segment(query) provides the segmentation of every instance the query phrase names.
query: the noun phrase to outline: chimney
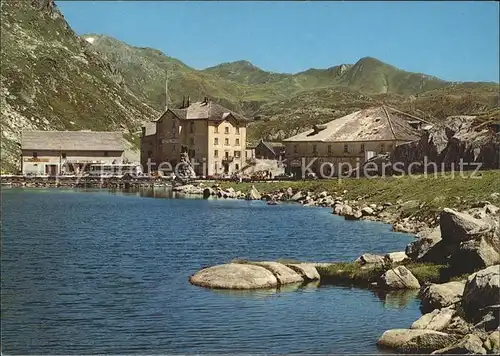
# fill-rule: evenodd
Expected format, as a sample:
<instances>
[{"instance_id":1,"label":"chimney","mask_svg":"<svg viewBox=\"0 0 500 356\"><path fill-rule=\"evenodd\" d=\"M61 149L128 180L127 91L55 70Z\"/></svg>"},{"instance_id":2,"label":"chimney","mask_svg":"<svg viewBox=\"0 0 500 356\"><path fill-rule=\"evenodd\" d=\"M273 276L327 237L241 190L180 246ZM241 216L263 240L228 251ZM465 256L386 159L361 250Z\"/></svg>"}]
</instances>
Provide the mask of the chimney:
<instances>
[{"instance_id":1,"label":"chimney","mask_svg":"<svg viewBox=\"0 0 500 356\"><path fill-rule=\"evenodd\" d=\"M190 105L190 96L188 96L187 99L186 107L189 107Z\"/></svg>"},{"instance_id":2,"label":"chimney","mask_svg":"<svg viewBox=\"0 0 500 356\"><path fill-rule=\"evenodd\" d=\"M146 129L145 125L144 127L143 125L141 128L142 133L142 137L145 137Z\"/></svg>"}]
</instances>

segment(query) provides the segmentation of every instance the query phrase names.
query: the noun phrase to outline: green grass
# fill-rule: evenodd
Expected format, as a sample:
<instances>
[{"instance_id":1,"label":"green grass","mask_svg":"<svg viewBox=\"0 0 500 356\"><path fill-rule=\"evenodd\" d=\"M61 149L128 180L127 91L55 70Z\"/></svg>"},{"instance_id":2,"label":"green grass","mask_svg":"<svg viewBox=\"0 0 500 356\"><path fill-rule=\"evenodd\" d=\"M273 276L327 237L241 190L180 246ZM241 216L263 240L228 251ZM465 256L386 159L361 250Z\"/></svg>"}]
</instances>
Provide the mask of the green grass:
<instances>
[{"instance_id":1,"label":"green grass","mask_svg":"<svg viewBox=\"0 0 500 356\"><path fill-rule=\"evenodd\" d=\"M387 270L387 267L378 265L367 265L363 266L356 262L337 262L339 263L334 263L328 266L321 267L317 267L318 273L320 274L322 283L330 283L344 285L344 284L351 285L368 286L372 283L377 281L382 274Z\"/></svg>"},{"instance_id":2,"label":"green grass","mask_svg":"<svg viewBox=\"0 0 500 356\"><path fill-rule=\"evenodd\" d=\"M421 285L425 283L443 283L449 281L450 277L449 266L445 265L425 263L408 262L410 263L402 263L418 280Z\"/></svg>"},{"instance_id":3,"label":"green grass","mask_svg":"<svg viewBox=\"0 0 500 356\"><path fill-rule=\"evenodd\" d=\"M317 193L326 191L334 197L342 195L343 190L348 190L344 197L348 200L356 200L361 196L362 202L373 203L390 203L395 204L399 201L416 201L415 204L404 205L398 208L403 217L413 216L422 220L435 217L446 207L462 210L469 208L478 201L490 200L492 192L500 192L500 171L484 171L476 178L472 178L469 173L465 173L463 178L457 172L454 177L450 174L427 175L378 178L367 178L357 179L353 178L338 180L334 179L329 180L256 183L242 183L220 182L222 188L233 187L244 192L248 191L253 184L260 193L269 193L284 190L290 187L295 191L308 191Z\"/></svg>"},{"instance_id":4,"label":"green grass","mask_svg":"<svg viewBox=\"0 0 500 356\"><path fill-rule=\"evenodd\" d=\"M427 263L405 262L399 264L389 265L362 265L357 262L339 262L323 267L317 267L322 283L329 283L343 285L347 285L370 286L373 282L377 282L382 275L386 271L399 265L404 265L417 279L421 285L428 283L444 283L453 280L461 280L467 277L464 275L455 275L450 269L448 265L433 264Z\"/></svg>"}]
</instances>

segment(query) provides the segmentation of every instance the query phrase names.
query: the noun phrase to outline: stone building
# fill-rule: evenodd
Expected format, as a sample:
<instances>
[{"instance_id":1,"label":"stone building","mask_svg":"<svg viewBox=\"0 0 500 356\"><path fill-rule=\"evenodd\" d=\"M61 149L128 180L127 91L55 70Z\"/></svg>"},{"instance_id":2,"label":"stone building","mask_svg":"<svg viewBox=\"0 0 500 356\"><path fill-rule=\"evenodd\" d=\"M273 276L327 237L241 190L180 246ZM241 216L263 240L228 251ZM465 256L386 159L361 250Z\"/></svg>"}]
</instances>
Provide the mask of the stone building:
<instances>
[{"instance_id":1,"label":"stone building","mask_svg":"<svg viewBox=\"0 0 500 356\"><path fill-rule=\"evenodd\" d=\"M355 112L348 115L331 121L321 125L316 125L311 129L284 140L287 172L298 176L302 176L303 167L313 162L309 167L312 171L321 176L330 176L337 175L340 170L344 171L362 164L368 159L378 154L389 153L393 151L396 145L416 140L420 137L422 124L427 124L422 119L387 106L379 106Z\"/></svg>"},{"instance_id":2,"label":"stone building","mask_svg":"<svg viewBox=\"0 0 500 356\"><path fill-rule=\"evenodd\" d=\"M54 176L65 173L79 173L90 168L90 164L122 164L124 149L123 134L119 132L68 131L23 131L21 135L21 163L23 175Z\"/></svg>"},{"instance_id":3,"label":"stone building","mask_svg":"<svg viewBox=\"0 0 500 356\"><path fill-rule=\"evenodd\" d=\"M283 143L277 142L267 142L262 140L255 146L255 158L261 159L280 160L284 154L285 147Z\"/></svg>"},{"instance_id":4,"label":"stone building","mask_svg":"<svg viewBox=\"0 0 500 356\"><path fill-rule=\"evenodd\" d=\"M155 121L143 127L141 142L141 162L144 172L148 172L148 161L150 161L150 171L168 171L170 167L174 168L179 161L181 152L187 152L191 160L197 163L193 168L198 176L221 174L232 174L240 170L246 163L245 153L246 149L246 128L249 120L241 115L205 98L202 102L188 103L177 109L169 108ZM170 165L161 165L168 161Z\"/></svg>"}]
</instances>

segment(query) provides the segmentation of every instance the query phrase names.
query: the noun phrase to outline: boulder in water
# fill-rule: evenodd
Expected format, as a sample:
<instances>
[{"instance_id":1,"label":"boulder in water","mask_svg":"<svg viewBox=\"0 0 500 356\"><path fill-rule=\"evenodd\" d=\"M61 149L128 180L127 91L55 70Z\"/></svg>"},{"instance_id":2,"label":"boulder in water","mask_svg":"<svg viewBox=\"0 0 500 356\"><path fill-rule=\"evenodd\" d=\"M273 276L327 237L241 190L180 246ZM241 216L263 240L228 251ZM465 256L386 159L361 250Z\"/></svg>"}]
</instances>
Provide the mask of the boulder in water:
<instances>
[{"instance_id":1,"label":"boulder in water","mask_svg":"<svg viewBox=\"0 0 500 356\"><path fill-rule=\"evenodd\" d=\"M244 264L230 263L206 268L196 273L189 278L190 283L194 285L211 288L220 289L257 289L262 288L277 287L278 281L274 274L264 267L251 264Z\"/></svg>"},{"instance_id":2,"label":"boulder in water","mask_svg":"<svg viewBox=\"0 0 500 356\"><path fill-rule=\"evenodd\" d=\"M431 352L448 346L454 343L459 339L457 336L433 330L417 329L393 329L385 332L383 334L377 342L377 345L381 347L389 348L406 353L422 353Z\"/></svg>"}]
</instances>

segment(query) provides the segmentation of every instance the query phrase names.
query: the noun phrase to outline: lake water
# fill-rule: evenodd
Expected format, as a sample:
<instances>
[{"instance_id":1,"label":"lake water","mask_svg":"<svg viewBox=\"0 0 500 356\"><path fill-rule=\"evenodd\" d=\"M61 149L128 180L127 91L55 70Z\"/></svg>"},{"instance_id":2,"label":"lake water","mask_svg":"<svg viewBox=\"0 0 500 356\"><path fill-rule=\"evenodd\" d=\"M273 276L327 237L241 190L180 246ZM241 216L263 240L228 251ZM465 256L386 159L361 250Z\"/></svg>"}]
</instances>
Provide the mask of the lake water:
<instances>
[{"instance_id":1,"label":"lake water","mask_svg":"<svg viewBox=\"0 0 500 356\"><path fill-rule=\"evenodd\" d=\"M259 201L180 199L164 199L171 194L161 189L155 191L156 199L135 194L111 194L105 191L86 191L2 188L2 260L1 271L2 353L11 354L222 354L248 353L287 354L368 353L379 352L374 343L386 329L410 326L420 315L414 293L392 293L387 295L364 289L319 285L247 292L216 291L190 285L187 278L202 267L231 261L236 258L259 260L291 259L309 261L349 261L366 252L402 251L412 236L390 232L390 226L378 223L347 221L330 213L331 209L307 208L294 204L271 206Z\"/></svg>"}]
</instances>

